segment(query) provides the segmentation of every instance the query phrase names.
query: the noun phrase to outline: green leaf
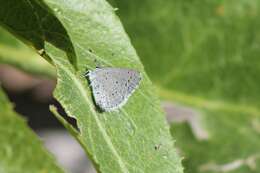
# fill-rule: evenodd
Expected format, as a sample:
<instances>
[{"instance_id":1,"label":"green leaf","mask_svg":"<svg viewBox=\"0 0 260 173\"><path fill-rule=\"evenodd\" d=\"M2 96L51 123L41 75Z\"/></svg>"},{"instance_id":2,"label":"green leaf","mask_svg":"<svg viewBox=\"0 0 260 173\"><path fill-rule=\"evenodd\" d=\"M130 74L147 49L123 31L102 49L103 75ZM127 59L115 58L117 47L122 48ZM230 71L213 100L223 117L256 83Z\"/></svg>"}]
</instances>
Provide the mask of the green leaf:
<instances>
[{"instance_id":1,"label":"green leaf","mask_svg":"<svg viewBox=\"0 0 260 173\"><path fill-rule=\"evenodd\" d=\"M19 32L20 26L23 20L29 20L24 31L33 31L38 36L45 36L44 57L51 60L55 66L57 71L57 85L54 94L56 98L62 105L69 116L74 117L77 121L80 135L77 137L89 155L99 172L122 172L126 173L151 172L174 172L178 173L182 172L180 161L173 146L173 141L163 114L160 107L160 103L155 95L153 86L145 73L136 53L123 29L119 20L114 13L114 9L109 4L102 0L95 1L71 0L67 1L55 0L36 1L30 0L28 1L16 1L16 10L21 17L19 22L9 21L5 19L5 25L10 24L7 28L14 33ZM104 66L125 67L135 69L142 73L143 78L139 87L136 91L129 99L126 105L117 111L102 113L96 110L87 81L83 76L86 71L86 67L91 70L95 68L95 59ZM30 7L39 19L32 18L24 19L22 11ZM70 62L75 62L76 60L71 61L71 57L67 59L67 54L74 51L77 59L77 67L73 66ZM55 41L59 43L64 40L72 44L69 50L57 45ZM19 5L20 3L31 2L29 7L24 5L22 10ZM46 36L44 30L48 30L48 32L52 37L46 40ZM27 35L21 35L35 46L34 41L27 38ZM58 18L50 20L47 16L53 16L53 12ZM46 10L42 9L46 4L49 8ZM60 21L65 29L60 29ZM35 25L40 25L34 30ZM12 10L10 7L6 10ZM38 12L39 5L41 7Z\"/></svg>"},{"instance_id":2,"label":"green leaf","mask_svg":"<svg viewBox=\"0 0 260 173\"><path fill-rule=\"evenodd\" d=\"M7 2L4 0L0 0L1 7L0 16L0 24L23 41L37 50L40 55L44 55L43 48L44 50L44 41L47 41L66 52L68 58L75 68L77 64L74 50L66 31L62 26L58 19L54 16L41 0L11 0ZM47 56L43 56L46 60L51 61Z\"/></svg>"},{"instance_id":3,"label":"green leaf","mask_svg":"<svg viewBox=\"0 0 260 173\"><path fill-rule=\"evenodd\" d=\"M19 173L23 172L42 173L48 172L55 173L63 173L62 169L58 167L54 159L47 151L43 146L41 142L33 132L29 128L24 120L12 110L12 106L9 102L1 89L0 90L0 137L0 172L7 173Z\"/></svg>"},{"instance_id":4,"label":"green leaf","mask_svg":"<svg viewBox=\"0 0 260 173\"><path fill-rule=\"evenodd\" d=\"M115 7L119 8L117 12L122 20L142 60L149 75L159 88L159 93L164 100L170 102L173 112L169 112L170 116L177 116L178 109L182 109L181 114L189 111L193 120L183 124L173 123L172 128L172 134L177 137L177 145L184 157L185 172L194 173L198 172L215 173L224 172L249 173L260 172L260 163L259 150L260 142L259 138L260 116L259 101L260 97L259 88L260 75L259 44L260 25L259 20L260 14L258 8L260 4L257 0L247 1L240 0L220 1L216 0L210 1L184 1L180 0L170 1L159 1L155 0L143 1L133 0L129 1L111 0ZM193 126L193 122L209 135L203 140L199 139ZM193 114L199 115L193 118Z\"/></svg>"},{"instance_id":5,"label":"green leaf","mask_svg":"<svg viewBox=\"0 0 260 173\"><path fill-rule=\"evenodd\" d=\"M31 74L36 75L44 76L50 78L54 78L56 77L56 73L54 68L37 54L29 48L23 44L13 36L9 33L4 30L0 27L0 36L1 34L0 41L0 64L6 64L11 65L24 71Z\"/></svg>"}]
</instances>

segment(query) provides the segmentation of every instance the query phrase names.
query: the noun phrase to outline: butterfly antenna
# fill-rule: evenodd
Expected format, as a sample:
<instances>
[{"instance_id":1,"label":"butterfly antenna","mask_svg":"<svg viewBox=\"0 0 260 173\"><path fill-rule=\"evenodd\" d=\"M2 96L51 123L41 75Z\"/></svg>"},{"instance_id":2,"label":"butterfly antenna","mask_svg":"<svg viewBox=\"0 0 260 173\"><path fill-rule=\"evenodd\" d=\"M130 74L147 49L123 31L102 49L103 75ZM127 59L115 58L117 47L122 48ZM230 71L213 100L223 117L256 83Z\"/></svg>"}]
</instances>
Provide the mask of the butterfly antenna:
<instances>
[{"instance_id":1,"label":"butterfly antenna","mask_svg":"<svg viewBox=\"0 0 260 173\"><path fill-rule=\"evenodd\" d=\"M85 78L89 76L89 71L86 72L80 75L80 78Z\"/></svg>"}]
</instances>

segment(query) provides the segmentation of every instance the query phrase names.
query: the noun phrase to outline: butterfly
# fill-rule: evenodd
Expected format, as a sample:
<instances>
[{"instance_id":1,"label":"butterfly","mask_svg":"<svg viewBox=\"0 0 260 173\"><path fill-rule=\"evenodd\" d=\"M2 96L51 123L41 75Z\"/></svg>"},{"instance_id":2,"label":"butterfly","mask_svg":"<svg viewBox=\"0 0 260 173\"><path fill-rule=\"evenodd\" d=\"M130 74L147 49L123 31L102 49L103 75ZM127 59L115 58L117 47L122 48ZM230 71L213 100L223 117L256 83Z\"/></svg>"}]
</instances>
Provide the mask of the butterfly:
<instances>
[{"instance_id":1,"label":"butterfly","mask_svg":"<svg viewBox=\"0 0 260 173\"><path fill-rule=\"evenodd\" d=\"M88 77L92 91L94 100L97 106L103 111L112 111L117 109L124 105L135 90L139 85L142 78L141 77L141 73L135 70L124 68L119 68L105 67L103 68L97 68L93 70L87 71L89 72L85 75Z\"/></svg>"}]
</instances>

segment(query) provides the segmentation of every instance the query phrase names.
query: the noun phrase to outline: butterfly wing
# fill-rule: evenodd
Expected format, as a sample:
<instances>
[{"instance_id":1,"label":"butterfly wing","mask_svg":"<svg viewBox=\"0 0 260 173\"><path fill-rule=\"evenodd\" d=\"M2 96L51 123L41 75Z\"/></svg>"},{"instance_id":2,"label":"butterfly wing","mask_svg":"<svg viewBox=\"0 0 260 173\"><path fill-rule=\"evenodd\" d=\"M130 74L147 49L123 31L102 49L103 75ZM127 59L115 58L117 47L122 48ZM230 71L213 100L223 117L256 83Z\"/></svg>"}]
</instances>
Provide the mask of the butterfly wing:
<instances>
[{"instance_id":1,"label":"butterfly wing","mask_svg":"<svg viewBox=\"0 0 260 173\"><path fill-rule=\"evenodd\" d=\"M141 76L139 72L134 70L121 68L98 68L89 72L89 80L90 80L93 93L94 99L97 105L104 111L110 111L118 108L122 106L127 100L131 94L132 94L139 84L141 79Z\"/></svg>"}]
</instances>

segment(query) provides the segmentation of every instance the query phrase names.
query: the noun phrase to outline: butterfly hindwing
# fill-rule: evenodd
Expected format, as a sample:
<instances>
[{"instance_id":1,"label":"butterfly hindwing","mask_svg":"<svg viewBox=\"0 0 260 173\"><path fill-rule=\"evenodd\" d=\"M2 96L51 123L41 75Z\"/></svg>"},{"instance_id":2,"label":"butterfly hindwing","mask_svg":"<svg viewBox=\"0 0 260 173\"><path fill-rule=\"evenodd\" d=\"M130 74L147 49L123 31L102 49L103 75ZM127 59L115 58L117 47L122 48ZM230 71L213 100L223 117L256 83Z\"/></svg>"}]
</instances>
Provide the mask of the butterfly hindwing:
<instances>
[{"instance_id":1,"label":"butterfly hindwing","mask_svg":"<svg viewBox=\"0 0 260 173\"><path fill-rule=\"evenodd\" d=\"M109 67L105 68L98 68L94 70L89 72L89 74L88 74L92 89L95 102L99 106L101 110L106 111L110 111L120 107L121 106L126 102L129 97L137 87L138 86L141 79L141 76L139 72L134 70L121 68L112 68Z\"/></svg>"}]
</instances>

